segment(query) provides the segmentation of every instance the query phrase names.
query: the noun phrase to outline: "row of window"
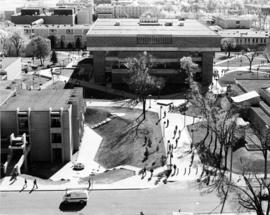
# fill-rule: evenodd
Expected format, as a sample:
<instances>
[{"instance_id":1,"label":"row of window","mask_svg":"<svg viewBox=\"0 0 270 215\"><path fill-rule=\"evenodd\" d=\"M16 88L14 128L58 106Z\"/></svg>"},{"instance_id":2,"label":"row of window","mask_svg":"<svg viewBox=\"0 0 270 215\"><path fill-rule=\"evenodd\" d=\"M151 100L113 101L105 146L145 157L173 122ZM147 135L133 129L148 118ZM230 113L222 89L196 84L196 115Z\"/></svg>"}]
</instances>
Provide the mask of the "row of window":
<instances>
[{"instance_id":1,"label":"row of window","mask_svg":"<svg viewBox=\"0 0 270 215\"><path fill-rule=\"evenodd\" d=\"M172 44L172 36L166 36L150 35L138 35L137 38L137 44Z\"/></svg>"},{"instance_id":2,"label":"row of window","mask_svg":"<svg viewBox=\"0 0 270 215\"><path fill-rule=\"evenodd\" d=\"M266 44L266 38L237 38L236 41L238 44Z\"/></svg>"},{"instance_id":3,"label":"row of window","mask_svg":"<svg viewBox=\"0 0 270 215\"><path fill-rule=\"evenodd\" d=\"M33 29L24 29L24 31L26 34L35 33L35 31L37 32L36 33L40 32L37 30L37 31L35 30ZM66 29L66 34L74 34L74 30L72 29ZM53 33L57 34L58 30L56 29L49 29L49 33ZM89 30L90 29L84 29L82 33L85 35L86 35ZM45 28L44 30L46 30Z\"/></svg>"}]
</instances>

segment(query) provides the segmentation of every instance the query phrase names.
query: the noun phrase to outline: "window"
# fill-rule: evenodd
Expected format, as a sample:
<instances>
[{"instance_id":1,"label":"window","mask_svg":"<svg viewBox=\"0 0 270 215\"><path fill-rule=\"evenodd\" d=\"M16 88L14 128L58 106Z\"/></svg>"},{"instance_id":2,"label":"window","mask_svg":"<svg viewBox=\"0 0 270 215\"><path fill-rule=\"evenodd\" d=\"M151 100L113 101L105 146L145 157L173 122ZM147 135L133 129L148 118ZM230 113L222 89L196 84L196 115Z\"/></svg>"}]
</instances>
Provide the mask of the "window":
<instances>
[{"instance_id":1,"label":"window","mask_svg":"<svg viewBox=\"0 0 270 215\"><path fill-rule=\"evenodd\" d=\"M137 44L172 44L172 36L155 35L137 35Z\"/></svg>"},{"instance_id":2,"label":"window","mask_svg":"<svg viewBox=\"0 0 270 215\"><path fill-rule=\"evenodd\" d=\"M240 25L240 21L236 21L236 24L239 25Z\"/></svg>"},{"instance_id":3,"label":"window","mask_svg":"<svg viewBox=\"0 0 270 215\"><path fill-rule=\"evenodd\" d=\"M51 135L52 143L62 143L62 138L61 133L52 133Z\"/></svg>"},{"instance_id":4,"label":"window","mask_svg":"<svg viewBox=\"0 0 270 215\"><path fill-rule=\"evenodd\" d=\"M66 34L73 34L73 29L66 29Z\"/></svg>"},{"instance_id":5,"label":"window","mask_svg":"<svg viewBox=\"0 0 270 215\"><path fill-rule=\"evenodd\" d=\"M50 29L49 32L52 33L57 33L57 30L55 29Z\"/></svg>"},{"instance_id":6,"label":"window","mask_svg":"<svg viewBox=\"0 0 270 215\"><path fill-rule=\"evenodd\" d=\"M26 118L19 118L18 120L18 124L19 130L27 131L28 129L28 118L24 117Z\"/></svg>"},{"instance_id":7,"label":"window","mask_svg":"<svg viewBox=\"0 0 270 215\"><path fill-rule=\"evenodd\" d=\"M61 127L61 125L60 116L52 116L51 119L51 127L53 128L57 128Z\"/></svg>"}]
</instances>

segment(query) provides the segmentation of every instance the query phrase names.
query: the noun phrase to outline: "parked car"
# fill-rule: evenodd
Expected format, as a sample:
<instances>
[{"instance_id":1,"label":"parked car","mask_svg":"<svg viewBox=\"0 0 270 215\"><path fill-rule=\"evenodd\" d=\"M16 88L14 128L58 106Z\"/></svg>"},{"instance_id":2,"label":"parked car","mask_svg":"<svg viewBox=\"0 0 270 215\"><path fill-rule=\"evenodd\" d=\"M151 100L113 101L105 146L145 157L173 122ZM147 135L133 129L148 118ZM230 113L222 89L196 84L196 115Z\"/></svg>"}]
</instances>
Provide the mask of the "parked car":
<instances>
[{"instance_id":1,"label":"parked car","mask_svg":"<svg viewBox=\"0 0 270 215\"><path fill-rule=\"evenodd\" d=\"M89 198L88 191L85 189L66 189L66 192L63 198L63 202L65 203L76 202L83 204L83 203L87 203L87 202Z\"/></svg>"},{"instance_id":2,"label":"parked car","mask_svg":"<svg viewBox=\"0 0 270 215\"><path fill-rule=\"evenodd\" d=\"M75 163L73 167L73 170L83 170L85 166L83 165L85 164L79 163Z\"/></svg>"}]
</instances>

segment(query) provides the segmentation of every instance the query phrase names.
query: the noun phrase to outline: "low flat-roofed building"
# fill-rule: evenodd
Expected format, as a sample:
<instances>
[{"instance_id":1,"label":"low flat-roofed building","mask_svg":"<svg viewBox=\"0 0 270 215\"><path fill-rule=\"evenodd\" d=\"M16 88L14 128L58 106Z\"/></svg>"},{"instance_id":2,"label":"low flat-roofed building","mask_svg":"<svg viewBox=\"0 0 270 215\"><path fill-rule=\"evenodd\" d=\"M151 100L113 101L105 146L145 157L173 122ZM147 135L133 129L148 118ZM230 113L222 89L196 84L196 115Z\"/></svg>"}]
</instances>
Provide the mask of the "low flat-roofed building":
<instances>
[{"instance_id":1,"label":"low flat-roofed building","mask_svg":"<svg viewBox=\"0 0 270 215\"><path fill-rule=\"evenodd\" d=\"M3 57L5 58L0 58L0 67L1 75L0 73L1 80L13 80L19 77L21 73L22 68L21 65L21 58L19 57Z\"/></svg>"},{"instance_id":2,"label":"low flat-roofed building","mask_svg":"<svg viewBox=\"0 0 270 215\"><path fill-rule=\"evenodd\" d=\"M218 33L222 38L234 38L236 43L236 46L240 48L245 48L249 47L250 48L256 46L265 46L269 40L270 36L270 32L266 31L258 31L251 29L222 29L224 30L219 30Z\"/></svg>"},{"instance_id":3,"label":"low flat-roofed building","mask_svg":"<svg viewBox=\"0 0 270 215\"><path fill-rule=\"evenodd\" d=\"M1 121L1 138L8 137L13 133L17 136L21 135L25 132L28 144L31 146L30 157L30 161L43 161L60 162L70 161L72 154L75 150L78 150L81 137L83 133L83 123L84 103L82 97L82 88L74 88L76 89L64 90L49 90L33 91L24 90L19 92L14 96L5 101L0 107Z\"/></svg>"},{"instance_id":4,"label":"low flat-roofed building","mask_svg":"<svg viewBox=\"0 0 270 215\"><path fill-rule=\"evenodd\" d=\"M225 29L250 29L252 25L252 21L250 17L248 17L242 16L244 17L238 16L229 17L221 16L215 16L214 19L216 24Z\"/></svg>"},{"instance_id":5,"label":"low flat-roofed building","mask_svg":"<svg viewBox=\"0 0 270 215\"><path fill-rule=\"evenodd\" d=\"M191 56L199 66L198 76L201 81L206 84L212 81L213 60L214 52L220 50L220 41L221 37L206 26L195 20L190 20L180 21L176 19L161 19L159 20L154 17L146 17L139 19L98 19L92 26L87 35L87 49L93 53L93 65L95 82L104 83L106 76L112 76L112 83L116 85L123 84L123 77L128 73L123 64L127 57L131 57L146 51L152 55L155 62L151 69L150 73L157 76L162 76L166 78L166 83L178 85L184 81L183 74L179 72L180 68L179 59L184 56Z\"/></svg>"}]
</instances>

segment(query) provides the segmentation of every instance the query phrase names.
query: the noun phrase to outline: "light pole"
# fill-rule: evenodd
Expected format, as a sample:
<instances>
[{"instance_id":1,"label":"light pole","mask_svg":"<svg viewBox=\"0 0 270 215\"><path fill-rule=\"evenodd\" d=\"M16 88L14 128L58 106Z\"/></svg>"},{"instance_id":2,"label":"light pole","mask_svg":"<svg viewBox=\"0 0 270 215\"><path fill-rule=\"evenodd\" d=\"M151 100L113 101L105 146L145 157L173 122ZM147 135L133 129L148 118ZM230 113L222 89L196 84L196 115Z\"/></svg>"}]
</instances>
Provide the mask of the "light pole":
<instances>
[{"instance_id":1,"label":"light pole","mask_svg":"<svg viewBox=\"0 0 270 215\"><path fill-rule=\"evenodd\" d=\"M150 93L149 98L149 109L151 109L151 97L152 95Z\"/></svg>"},{"instance_id":2,"label":"light pole","mask_svg":"<svg viewBox=\"0 0 270 215\"><path fill-rule=\"evenodd\" d=\"M163 125L163 139L165 142L165 126L166 122L164 120Z\"/></svg>"},{"instance_id":3,"label":"light pole","mask_svg":"<svg viewBox=\"0 0 270 215\"><path fill-rule=\"evenodd\" d=\"M162 111L162 107L164 106L160 105L160 120L162 117L161 115Z\"/></svg>"}]
</instances>

